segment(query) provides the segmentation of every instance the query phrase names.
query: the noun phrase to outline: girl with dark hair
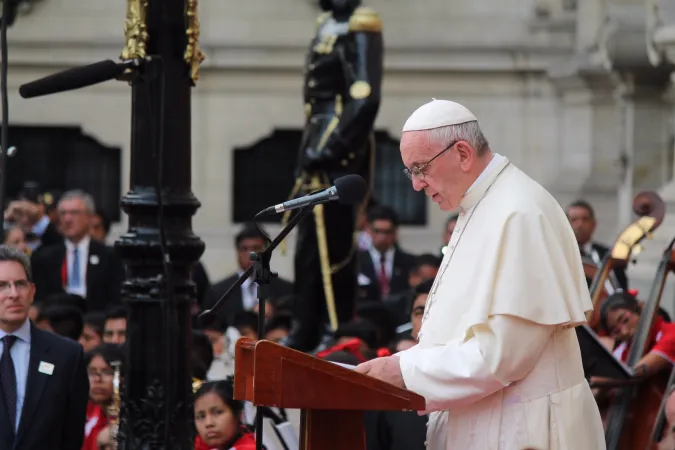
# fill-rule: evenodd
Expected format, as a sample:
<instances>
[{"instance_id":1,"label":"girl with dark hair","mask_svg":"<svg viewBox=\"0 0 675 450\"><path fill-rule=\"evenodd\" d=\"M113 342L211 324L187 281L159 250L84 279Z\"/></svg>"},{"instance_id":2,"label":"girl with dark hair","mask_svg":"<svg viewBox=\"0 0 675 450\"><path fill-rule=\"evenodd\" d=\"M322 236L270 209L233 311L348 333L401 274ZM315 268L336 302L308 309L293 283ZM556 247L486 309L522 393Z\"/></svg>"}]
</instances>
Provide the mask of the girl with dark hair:
<instances>
[{"instance_id":1,"label":"girl with dark hair","mask_svg":"<svg viewBox=\"0 0 675 450\"><path fill-rule=\"evenodd\" d=\"M642 310L642 304L633 296L626 292L620 291L608 297L601 305L600 316L601 326L610 338L614 339L617 343L612 352L616 358L626 362L630 349L630 345L638 326ZM636 375L644 377L654 375L664 370L669 370L675 362L675 324L668 323L659 313L655 319L648 337L648 351L633 369Z\"/></svg>"},{"instance_id":2,"label":"girl with dark hair","mask_svg":"<svg viewBox=\"0 0 675 450\"><path fill-rule=\"evenodd\" d=\"M204 383L196 391L194 395L194 410L195 424L198 435L195 441L195 450L255 450L255 441L254 434L247 429L243 422L244 402L233 399L233 377L223 380Z\"/></svg>"},{"instance_id":3,"label":"girl with dark hair","mask_svg":"<svg viewBox=\"0 0 675 450\"><path fill-rule=\"evenodd\" d=\"M85 354L85 359L90 387L89 402L87 408L87 413L84 432L85 437L82 450L99 450L98 441L104 441L108 439L107 434L104 430L108 427L109 422L108 415L108 409L113 400L113 391L114 363L123 364L124 353L118 344L102 344Z\"/></svg>"}]
</instances>

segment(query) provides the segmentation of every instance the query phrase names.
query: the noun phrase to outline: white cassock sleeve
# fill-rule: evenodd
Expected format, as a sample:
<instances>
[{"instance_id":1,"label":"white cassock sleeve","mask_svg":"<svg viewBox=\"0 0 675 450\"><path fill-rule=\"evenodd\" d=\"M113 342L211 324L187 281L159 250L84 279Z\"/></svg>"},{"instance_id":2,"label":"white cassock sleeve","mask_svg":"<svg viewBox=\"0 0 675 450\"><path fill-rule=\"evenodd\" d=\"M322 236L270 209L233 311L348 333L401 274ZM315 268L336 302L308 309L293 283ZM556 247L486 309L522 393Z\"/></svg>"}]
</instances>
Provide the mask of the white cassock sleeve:
<instances>
[{"instance_id":1,"label":"white cassock sleeve","mask_svg":"<svg viewBox=\"0 0 675 450\"><path fill-rule=\"evenodd\" d=\"M425 397L427 404L427 412L447 410L473 403L525 377L533 367L550 338L555 326L537 324L514 316L498 315L490 317L488 324L482 324L472 327L472 336L464 342L454 341L442 346L422 348L418 345L398 354L402 375L407 389Z\"/></svg>"}]
</instances>

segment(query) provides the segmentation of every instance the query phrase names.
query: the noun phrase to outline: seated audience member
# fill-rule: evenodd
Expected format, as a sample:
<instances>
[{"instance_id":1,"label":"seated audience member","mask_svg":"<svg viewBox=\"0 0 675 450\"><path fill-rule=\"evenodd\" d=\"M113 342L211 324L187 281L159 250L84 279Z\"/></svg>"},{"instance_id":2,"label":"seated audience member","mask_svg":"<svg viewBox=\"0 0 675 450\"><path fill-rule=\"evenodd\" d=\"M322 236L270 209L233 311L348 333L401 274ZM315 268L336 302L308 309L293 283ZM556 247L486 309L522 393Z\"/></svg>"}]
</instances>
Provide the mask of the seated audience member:
<instances>
[{"instance_id":1,"label":"seated audience member","mask_svg":"<svg viewBox=\"0 0 675 450\"><path fill-rule=\"evenodd\" d=\"M212 285L209 291L203 309L212 308L215 304L253 263L250 258L250 252L262 252L266 246L265 236L260 232L254 224L246 224L235 238L236 255L238 266L238 270L224 279ZM258 302L258 284L249 278L235 291L233 296L225 304L218 314L219 320L228 326L232 326L235 315L242 311L253 311ZM293 284L280 277L275 277L270 280L267 292L271 298L280 298L284 296L293 294Z\"/></svg>"},{"instance_id":2,"label":"seated audience member","mask_svg":"<svg viewBox=\"0 0 675 450\"><path fill-rule=\"evenodd\" d=\"M408 337L416 341L417 341L419 331L421 326L425 308L428 297L434 282L433 280L426 280L417 286L410 309L409 323L407 329L399 333L397 337Z\"/></svg>"},{"instance_id":3,"label":"seated audience member","mask_svg":"<svg viewBox=\"0 0 675 450\"><path fill-rule=\"evenodd\" d=\"M420 416L416 411L366 411L365 415L366 437L366 450L425 450L427 415ZM392 353L404 350L416 344L428 295L434 280L427 280L417 285L416 294L412 305L411 320L412 327L410 335L400 335L392 346Z\"/></svg>"},{"instance_id":4,"label":"seated audience member","mask_svg":"<svg viewBox=\"0 0 675 450\"><path fill-rule=\"evenodd\" d=\"M359 359L359 362L364 362L377 356L377 329L372 323L364 319L356 319L340 325L334 334L335 345L317 353L317 357L324 359L329 355L338 351L345 351L351 353Z\"/></svg>"},{"instance_id":5,"label":"seated audience member","mask_svg":"<svg viewBox=\"0 0 675 450\"><path fill-rule=\"evenodd\" d=\"M397 214L393 209L386 206L377 206L368 211L367 230L371 237L372 241L370 249L358 251L358 263L360 270L358 278L359 282L359 295L362 300L384 300L389 296L408 290L408 275L415 261L415 256L404 251L398 245L398 235L399 219Z\"/></svg>"},{"instance_id":6,"label":"seated audience member","mask_svg":"<svg viewBox=\"0 0 675 450\"><path fill-rule=\"evenodd\" d=\"M265 323L265 328L264 339L273 342L278 343L285 337L289 335L292 325L293 318L291 314L287 313L278 313Z\"/></svg>"},{"instance_id":7,"label":"seated audience member","mask_svg":"<svg viewBox=\"0 0 675 450\"><path fill-rule=\"evenodd\" d=\"M255 450L255 437L245 426L242 420L244 407L244 402L233 399L233 380L231 377L225 380L203 383L194 394L194 416L195 424L198 435L195 440L195 450Z\"/></svg>"},{"instance_id":8,"label":"seated audience member","mask_svg":"<svg viewBox=\"0 0 675 450\"><path fill-rule=\"evenodd\" d=\"M12 226L4 232L3 244L17 249L22 252L26 254L30 255L31 251L29 247L26 244L26 234L21 227L17 226Z\"/></svg>"},{"instance_id":9,"label":"seated audience member","mask_svg":"<svg viewBox=\"0 0 675 450\"><path fill-rule=\"evenodd\" d=\"M80 344L82 345L85 352L91 351L98 346L103 343L103 332L105 320L105 314L97 311L85 314L83 320L84 324L82 332L79 339Z\"/></svg>"},{"instance_id":10,"label":"seated audience member","mask_svg":"<svg viewBox=\"0 0 675 450\"><path fill-rule=\"evenodd\" d=\"M275 298L270 297L265 300L265 319L268 320L276 314L277 310L277 302ZM260 307L259 303L256 303L252 310L255 314L259 314L260 311Z\"/></svg>"},{"instance_id":11,"label":"seated audience member","mask_svg":"<svg viewBox=\"0 0 675 450\"><path fill-rule=\"evenodd\" d=\"M113 387L114 364L118 362L122 365L124 356L122 349L117 344L103 344L85 354L90 387L89 403L87 409L84 444L81 450L99 450L98 441L108 443L110 438L109 433L105 432L109 422L108 409L113 401L114 385Z\"/></svg>"},{"instance_id":12,"label":"seated audience member","mask_svg":"<svg viewBox=\"0 0 675 450\"><path fill-rule=\"evenodd\" d=\"M418 285L424 281L429 280L434 280L440 267L441 261L437 256L430 254L424 254L417 257L408 277L409 290L388 297L384 302L391 312L393 316L397 326L407 323L409 321L411 312L410 307L416 295L415 290Z\"/></svg>"},{"instance_id":13,"label":"seated audience member","mask_svg":"<svg viewBox=\"0 0 675 450\"><path fill-rule=\"evenodd\" d=\"M67 305L48 305L41 309L36 321L36 326L41 329L46 331L50 331L61 336L69 338L75 341L78 341L83 329L83 317L81 311L75 307Z\"/></svg>"},{"instance_id":14,"label":"seated audience member","mask_svg":"<svg viewBox=\"0 0 675 450\"><path fill-rule=\"evenodd\" d=\"M105 244L108 235L110 231L111 223L107 216L100 208L96 208L95 212L92 216L90 220L89 229L89 233L92 239L98 242Z\"/></svg>"},{"instance_id":15,"label":"seated audience member","mask_svg":"<svg viewBox=\"0 0 675 450\"><path fill-rule=\"evenodd\" d=\"M115 305L107 310L105 313L105 317L103 337L103 341L107 343L124 344L126 340L128 309L122 305Z\"/></svg>"},{"instance_id":16,"label":"seated audience member","mask_svg":"<svg viewBox=\"0 0 675 450\"><path fill-rule=\"evenodd\" d=\"M601 305L600 320L603 329L609 337L614 339L617 343L613 351L614 355L619 359L625 362L630 351L630 345L639 322L642 309L642 305L638 302L636 298L626 292L620 291L609 296ZM648 337L648 351L633 369L636 377L648 377L666 370L670 370L675 360L675 324L667 323L661 316L657 316L654 321Z\"/></svg>"},{"instance_id":17,"label":"seated audience member","mask_svg":"<svg viewBox=\"0 0 675 450\"><path fill-rule=\"evenodd\" d=\"M234 359L234 354L230 354L227 347L228 341L223 330L222 324L217 321L204 326L202 331L210 343L213 357L210 365L207 370L206 380L221 380L234 373L234 369L233 365Z\"/></svg>"},{"instance_id":18,"label":"seated audience member","mask_svg":"<svg viewBox=\"0 0 675 450\"><path fill-rule=\"evenodd\" d=\"M376 347L387 347L391 341L395 337L396 331L395 320L389 308L380 301L367 301L357 305L356 310L356 317L368 321L376 327L377 335Z\"/></svg>"},{"instance_id":19,"label":"seated audience member","mask_svg":"<svg viewBox=\"0 0 675 450\"><path fill-rule=\"evenodd\" d=\"M241 337L245 337L256 340L258 339L258 316L256 313L249 311L240 311L234 315L232 327L236 329Z\"/></svg>"}]
</instances>

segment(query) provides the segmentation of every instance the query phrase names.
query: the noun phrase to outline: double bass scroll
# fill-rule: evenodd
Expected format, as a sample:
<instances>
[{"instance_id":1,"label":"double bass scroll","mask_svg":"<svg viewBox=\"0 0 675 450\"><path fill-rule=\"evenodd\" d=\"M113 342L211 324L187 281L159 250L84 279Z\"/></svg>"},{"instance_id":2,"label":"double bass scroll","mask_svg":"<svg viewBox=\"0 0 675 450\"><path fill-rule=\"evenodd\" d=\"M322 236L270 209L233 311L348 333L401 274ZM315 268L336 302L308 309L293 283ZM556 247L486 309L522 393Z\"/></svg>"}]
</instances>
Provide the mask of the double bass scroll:
<instances>
[{"instance_id":1,"label":"double bass scroll","mask_svg":"<svg viewBox=\"0 0 675 450\"><path fill-rule=\"evenodd\" d=\"M584 260L584 271L587 277L592 278L590 292L594 311L587 313L588 324L598 332L600 305L605 298L619 287L611 275L615 268L625 268L631 260L631 256L637 253L639 244L659 227L665 216L665 204L658 194L652 191L645 191L637 194L633 201L633 211L638 217L634 222L623 230L620 234L600 266L593 269L591 260Z\"/></svg>"}]
</instances>

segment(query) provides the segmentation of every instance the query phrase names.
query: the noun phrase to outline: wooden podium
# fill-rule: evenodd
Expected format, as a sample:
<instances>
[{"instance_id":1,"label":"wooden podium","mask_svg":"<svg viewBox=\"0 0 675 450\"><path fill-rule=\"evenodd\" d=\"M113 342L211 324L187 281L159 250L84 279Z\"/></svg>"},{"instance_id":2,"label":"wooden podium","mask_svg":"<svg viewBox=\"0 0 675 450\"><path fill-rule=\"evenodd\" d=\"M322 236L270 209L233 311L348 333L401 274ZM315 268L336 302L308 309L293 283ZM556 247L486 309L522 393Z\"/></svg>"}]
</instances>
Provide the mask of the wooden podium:
<instances>
[{"instance_id":1,"label":"wooden podium","mask_svg":"<svg viewBox=\"0 0 675 450\"><path fill-rule=\"evenodd\" d=\"M236 344L234 390L234 399L248 401L257 406L268 406L301 409L300 450L365 450L364 410L407 410L420 411L425 409L424 397L346 368L279 345L268 341L256 341L242 337Z\"/></svg>"}]
</instances>

